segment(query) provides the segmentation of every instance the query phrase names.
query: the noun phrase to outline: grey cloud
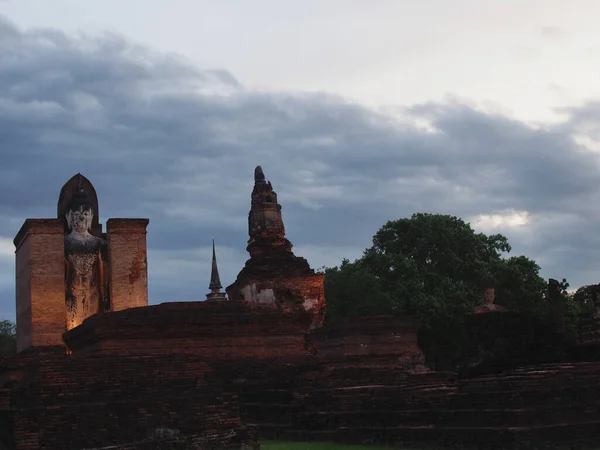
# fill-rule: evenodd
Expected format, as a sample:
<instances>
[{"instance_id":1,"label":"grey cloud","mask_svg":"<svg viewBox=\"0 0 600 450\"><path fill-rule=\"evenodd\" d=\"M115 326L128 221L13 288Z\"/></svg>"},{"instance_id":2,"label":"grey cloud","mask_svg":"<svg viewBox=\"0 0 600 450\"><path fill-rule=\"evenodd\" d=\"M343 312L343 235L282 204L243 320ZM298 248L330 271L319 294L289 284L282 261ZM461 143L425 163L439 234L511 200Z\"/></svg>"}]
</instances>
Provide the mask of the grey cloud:
<instances>
[{"instance_id":1,"label":"grey cloud","mask_svg":"<svg viewBox=\"0 0 600 450\"><path fill-rule=\"evenodd\" d=\"M223 284L231 283L246 259L247 221L254 165L261 164L279 196L289 237L299 249L327 248L330 255L349 251L348 258L358 257L382 223L421 211L453 214L466 218L482 214L497 214L510 209L529 211L533 223L524 230L504 229L516 252L543 261L545 274L568 277L573 285L589 283L593 268L600 268L600 259L593 250L600 216L590 212L590 203L598 200L597 155L576 144L571 136L577 126L598 116L593 106L570 110L570 122L537 130L503 115L485 113L458 101L417 105L402 110L411 119L427 119L436 132L427 132L336 96L322 93L268 93L248 91L228 71L196 68L178 56L161 54L135 45L118 36L74 37L52 30L22 30L0 20L0 236L12 238L25 217L54 217L58 193L63 183L79 170L92 180L99 194L101 222L110 217L150 217L148 233L151 301L203 298L210 267L202 260L213 237L228 253L220 262ZM321 267L323 254L314 250L313 267ZM2 309L14 311L13 298L8 298ZM3 275L13 278L12 269L2 266Z\"/></svg>"},{"instance_id":2,"label":"grey cloud","mask_svg":"<svg viewBox=\"0 0 600 450\"><path fill-rule=\"evenodd\" d=\"M567 31L561 27L555 26L550 25L550 26L541 27L540 31L542 36L546 39L555 40L564 38L567 34Z\"/></svg>"}]
</instances>

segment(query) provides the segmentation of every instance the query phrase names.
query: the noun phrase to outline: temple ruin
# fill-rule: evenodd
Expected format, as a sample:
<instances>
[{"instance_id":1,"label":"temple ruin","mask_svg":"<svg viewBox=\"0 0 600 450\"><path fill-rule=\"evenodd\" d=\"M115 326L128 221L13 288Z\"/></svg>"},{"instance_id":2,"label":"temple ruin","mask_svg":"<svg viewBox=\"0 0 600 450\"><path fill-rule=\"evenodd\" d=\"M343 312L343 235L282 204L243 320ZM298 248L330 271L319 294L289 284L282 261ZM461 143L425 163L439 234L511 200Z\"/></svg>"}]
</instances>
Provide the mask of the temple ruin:
<instances>
[{"instance_id":1,"label":"temple ruin","mask_svg":"<svg viewBox=\"0 0 600 450\"><path fill-rule=\"evenodd\" d=\"M208 293L203 301L166 303L148 306L146 247L147 219L109 219L103 233L95 189L84 176L77 174L60 191L57 219L27 219L15 239L18 355L0 359L0 448L11 450L100 450L212 449L259 450L261 439L396 444L424 443L478 449L584 447L600 438L600 390L596 381L600 372L600 317L589 319L586 343L569 347L562 339L562 310L556 281L549 284L556 324L549 327L536 318L495 307L491 290L482 296L487 314L472 314L466 319L464 371L438 372L426 367L419 345L419 321L409 316L362 317L327 323L325 317L324 275L315 273L305 259L294 255L287 238L276 193L259 165L255 172L249 221L248 261L224 296L219 275L214 240ZM591 290L596 307L598 287Z\"/></svg>"},{"instance_id":2,"label":"temple ruin","mask_svg":"<svg viewBox=\"0 0 600 450\"><path fill-rule=\"evenodd\" d=\"M109 219L106 223L107 229L104 233L99 220L99 209L96 191L89 180L78 172L63 186L59 194L56 219L27 219L15 237L16 271L17 351L21 352L31 347L64 345L62 336L65 331L76 327L92 315L148 305L148 287L146 245L146 229L149 219Z\"/></svg>"},{"instance_id":3,"label":"temple ruin","mask_svg":"<svg viewBox=\"0 0 600 450\"><path fill-rule=\"evenodd\" d=\"M272 306L287 311L292 311L300 308L311 312L314 318L311 324L311 329L321 327L326 314L326 306L324 288L324 274L315 273L304 258L295 256L292 250L292 243L285 237L285 229L281 212L282 208L270 181L266 181L262 167L257 165L254 175L254 186L251 196L251 206L248 218L248 227L249 237L247 248L250 258L238 275L234 283L225 289L231 300L244 301Z\"/></svg>"}]
</instances>

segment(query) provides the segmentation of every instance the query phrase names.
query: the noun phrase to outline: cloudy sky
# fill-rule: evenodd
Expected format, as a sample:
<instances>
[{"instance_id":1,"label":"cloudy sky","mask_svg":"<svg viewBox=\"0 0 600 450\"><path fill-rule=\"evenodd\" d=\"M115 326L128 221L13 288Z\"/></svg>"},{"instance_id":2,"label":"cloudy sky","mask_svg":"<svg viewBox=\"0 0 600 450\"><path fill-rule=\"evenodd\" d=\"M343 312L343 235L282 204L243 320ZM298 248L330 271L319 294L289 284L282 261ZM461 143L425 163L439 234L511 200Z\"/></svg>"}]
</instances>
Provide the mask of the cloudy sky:
<instances>
[{"instance_id":1,"label":"cloudy sky","mask_svg":"<svg viewBox=\"0 0 600 450\"><path fill-rule=\"evenodd\" d=\"M110 217L148 217L150 302L203 299L208 289L211 239L216 239L223 284L231 284L246 259L247 220L254 167L260 163L280 196L287 232L297 254L306 257L314 268L339 264L343 257L358 258L383 223L419 212L454 214L470 221L477 230L508 235L514 254L525 254L540 263L545 277L567 277L573 287L600 281L600 165L600 85L596 79L600 69L600 2L593 0L478 0L304 0L300 2L273 0L127 0L0 0L0 317L14 319L14 235L27 217L55 217L59 188L79 170L93 182L99 194L101 223Z\"/></svg>"}]
</instances>

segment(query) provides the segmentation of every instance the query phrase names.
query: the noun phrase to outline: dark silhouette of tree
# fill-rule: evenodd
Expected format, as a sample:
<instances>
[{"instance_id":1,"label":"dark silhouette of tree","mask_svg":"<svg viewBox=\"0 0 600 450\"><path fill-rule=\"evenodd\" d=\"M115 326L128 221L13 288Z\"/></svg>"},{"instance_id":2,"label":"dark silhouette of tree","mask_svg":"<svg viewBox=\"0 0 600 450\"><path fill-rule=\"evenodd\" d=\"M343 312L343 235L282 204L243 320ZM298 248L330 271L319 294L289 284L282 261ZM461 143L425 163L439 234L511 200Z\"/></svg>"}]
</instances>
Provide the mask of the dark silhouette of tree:
<instances>
[{"instance_id":1,"label":"dark silhouette of tree","mask_svg":"<svg viewBox=\"0 0 600 450\"><path fill-rule=\"evenodd\" d=\"M16 354L16 325L12 322L8 320L2 320L0 323L0 356L6 356Z\"/></svg>"}]
</instances>

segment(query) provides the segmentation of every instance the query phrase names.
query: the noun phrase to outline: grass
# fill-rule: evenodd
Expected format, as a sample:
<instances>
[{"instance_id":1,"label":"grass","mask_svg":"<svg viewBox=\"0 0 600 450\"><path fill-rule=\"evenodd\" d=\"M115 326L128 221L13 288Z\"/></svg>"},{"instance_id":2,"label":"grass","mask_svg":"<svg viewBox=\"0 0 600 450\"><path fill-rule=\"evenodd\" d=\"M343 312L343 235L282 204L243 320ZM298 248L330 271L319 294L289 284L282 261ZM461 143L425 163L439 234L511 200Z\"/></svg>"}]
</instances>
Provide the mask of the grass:
<instances>
[{"instance_id":1,"label":"grass","mask_svg":"<svg viewBox=\"0 0 600 450\"><path fill-rule=\"evenodd\" d=\"M261 441L261 450L392 450L392 447L363 445L348 445L329 443L305 442L294 442L272 441Z\"/></svg>"},{"instance_id":2,"label":"grass","mask_svg":"<svg viewBox=\"0 0 600 450\"><path fill-rule=\"evenodd\" d=\"M261 450L395 450L411 450L410 448L404 447L393 447L369 445L349 445L329 443L307 442L295 442L273 441L261 441ZM594 450L600 450L600 447L597 447L584 447L581 449ZM434 448L439 450L439 446Z\"/></svg>"}]
</instances>

